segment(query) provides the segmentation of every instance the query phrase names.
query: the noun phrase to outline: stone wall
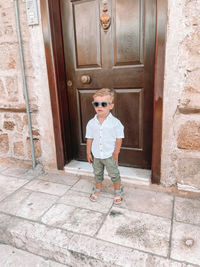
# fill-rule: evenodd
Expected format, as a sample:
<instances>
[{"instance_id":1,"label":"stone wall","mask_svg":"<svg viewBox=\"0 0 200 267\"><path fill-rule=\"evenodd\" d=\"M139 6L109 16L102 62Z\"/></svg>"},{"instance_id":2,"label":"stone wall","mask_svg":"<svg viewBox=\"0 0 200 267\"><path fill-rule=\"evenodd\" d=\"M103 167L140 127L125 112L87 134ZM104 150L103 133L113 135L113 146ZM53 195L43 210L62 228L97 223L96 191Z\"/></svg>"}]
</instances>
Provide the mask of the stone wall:
<instances>
[{"instance_id":1,"label":"stone wall","mask_svg":"<svg viewBox=\"0 0 200 267\"><path fill-rule=\"evenodd\" d=\"M162 165L162 184L167 185L175 184L181 189L186 189L196 191L200 191L200 0L168 0L168 22L167 33L166 56L164 91L163 130Z\"/></svg>"},{"instance_id":2,"label":"stone wall","mask_svg":"<svg viewBox=\"0 0 200 267\"><path fill-rule=\"evenodd\" d=\"M23 82L19 54L18 42L17 38L15 16L14 1L0 0L0 158L13 157L19 159L31 159L31 155L30 142L23 87ZM31 117L32 118L35 153L38 160L46 165L55 166L56 162L55 155L54 139L48 82L44 51L44 45L41 24L33 26L28 26L27 22L25 1L19 0L19 8L25 64L25 70L29 95L29 99L32 112ZM38 9L40 12L39 0L38 2Z\"/></svg>"}]
</instances>

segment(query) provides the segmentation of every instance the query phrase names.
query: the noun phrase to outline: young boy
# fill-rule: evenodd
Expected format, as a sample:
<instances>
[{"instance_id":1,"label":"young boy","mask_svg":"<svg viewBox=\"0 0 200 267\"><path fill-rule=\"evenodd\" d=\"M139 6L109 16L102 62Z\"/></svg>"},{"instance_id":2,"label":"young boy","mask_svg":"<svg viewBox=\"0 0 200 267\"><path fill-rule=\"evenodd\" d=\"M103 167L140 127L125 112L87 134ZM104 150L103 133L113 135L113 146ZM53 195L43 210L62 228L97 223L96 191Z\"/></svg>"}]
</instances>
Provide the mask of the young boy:
<instances>
[{"instance_id":1,"label":"young boy","mask_svg":"<svg viewBox=\"0 0 200 267\"><path fill-rule=\"evenodd\" d=\"M87 159L89 163L92 163L96 184L90 197L90 201L96 201L102 188L102 184L104 173L104 167L106 167L109 176L110 176L114 186L115 195L114 198L114 204L119 204L123 201L120 174L118 168L118 157L120 150L122 142L122 138L124 138L124 128L120 121L116 118L110 113L114 106L113 102L114 98L114 93L111 89L103 88L103 89L97 90L93 96L94 101L92 103L94 107L96 114L94 118L89 121L86 128L87 148Z\"/></svg>"}]
</instances>

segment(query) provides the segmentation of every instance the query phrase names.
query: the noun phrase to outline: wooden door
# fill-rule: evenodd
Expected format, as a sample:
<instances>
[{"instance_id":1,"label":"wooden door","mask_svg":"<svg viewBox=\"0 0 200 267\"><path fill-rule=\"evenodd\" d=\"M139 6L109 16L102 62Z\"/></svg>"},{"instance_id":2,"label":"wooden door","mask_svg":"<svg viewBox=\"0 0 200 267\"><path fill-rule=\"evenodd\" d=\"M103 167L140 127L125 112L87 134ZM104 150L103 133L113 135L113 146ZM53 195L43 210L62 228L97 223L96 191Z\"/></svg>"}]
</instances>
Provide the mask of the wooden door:
<instances>
[{"instance_id":1,"label":"wooden door","mask_svg":"<svg viewBox=\"0 0 200 267\"><path fill-rule=\"evenodd\" d=\"M67 87L69 100L72 143L73 157L78 160L86 160L86 149L85 130L87 122L95 115L92 105L92 96L96 89L107 87L115 89L115 107L112 113L121 121L125 128L125 137L120 154L119 163L120 165L144 168L151 168L153 100L154 60L156 9L156 0L65 0L61 0L61 13L67 77ZM106 30L101 26L100 19L103 14L108 14L111 19L110 27ZM83 76L89 77L88 83L84 83Z\"/></svg>"}]
</instances>

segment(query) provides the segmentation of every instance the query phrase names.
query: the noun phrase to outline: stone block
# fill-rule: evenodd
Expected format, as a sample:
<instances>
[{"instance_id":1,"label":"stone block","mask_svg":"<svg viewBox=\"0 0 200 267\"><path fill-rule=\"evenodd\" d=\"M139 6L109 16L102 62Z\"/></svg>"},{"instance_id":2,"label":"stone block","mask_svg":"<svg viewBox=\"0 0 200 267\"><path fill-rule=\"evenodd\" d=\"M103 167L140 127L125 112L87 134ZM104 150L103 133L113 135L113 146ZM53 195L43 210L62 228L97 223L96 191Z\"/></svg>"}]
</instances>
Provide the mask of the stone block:
<instances>
[{"instance_id":1,"label":"stone block","mask_svg":"<svg viewBox=\"0 0 200 267\"><path fill-rule=\"evenodd\" d=\"M177 260L187 262L193 264L197 264L199 267L200 263L200 252L199 254L200 248L200 227L189 224L185 224L177 222L174 222L173 226L172 239L171 254L171 258Z\"/></svg>"},{"instance_id":2,"label":"stone block","mask_svg":"<svg viewBox=\"0 0 200 267\"><path fill-rule=\"evenodd\" d=\"M61 172L57 171L55 172L48 172L48 174L46 175L39 176L38 178L45 181L49 181L49 182L61 184L68 185L72 186L73 185L79 180L78 178L74 176L70 176L65 173L62 170Z\"/></svg>"},{"instance_id":3,"label":"stone block","mask_svg":"<svg viewBox=\"0 0 200 267\"><path fill-rule=\"evenodd\" d=\"M5 98L6 97L6 93L4 85L2 79L0 79L0 92L1 100Z\"/></svg>"},{"instance_id":4,"label":"stone block","mask_svg":"<svg viewBox=\"0 0 200 267\"><path fill-rule=\"evenodd\" d=\"M34 141L34 145L35 157L38 158L42 155L41 144L40 145L40 140L36 138L34 138L33 143ZM27 141L27 149L28 157L30 160L32 156L31 151L30 139L28 136L26 143Z\"/></svg>"},{"instance_id":5,"label":"stone block","mask_svg":"<svg viewBox=\"0 0 200 267\"><path fill-rule=\"evenodd\" d=\"M185 15L185 19L187 23L188 26L192 26L195 27L199 25L200 23L199 16L200 12L200 8L199 1L197 0L192 0L194 1L188 0L186 0L184 5L184 9L183 10Z\"/></svg>"},{"instance_id":6,"label":"stone block","mask_svg":"<svg viewBox=\"0 0 200 267\"><path fill-rule=\"evenodd\" d=\"M17 142L16 142L12 145L14 145L13 151L14 149L14 155L17 156L24 156L24 143L21 141Z\"/></svg>"},{"instance_id":7,"label":"stone block","mask_svg":"<svg viewBox=\"0 0 200 267\"><path fill-rule=\"evenodd\" d=\"M84 208L103 213L107 213L111 207L113 203L113 199L104 197L103 197L101 193L97 201L95 202L91 202L89 198L89 193L79 192L71 190L69 190L64 196L60 198L58 202L63 204L70 205L73 203L73 206Z\"/></svg>"},{"instance_id":8,"label":"stone block","mask_svg":"<svg viewBox=\"0 0 200 267\"><path fill-rule=\"evenodd\" d=\"M174 216L176 221L192 224L200 226L200 201L195 199L191 199L183 198L176 197L175 199Z\"/></svg>"},{"instance_id":9,"label":"stone block","mask_svg":"<svg viewBox=\"0 0 200 267\"><path fill-rule=\"evenodd\" d=\"M192 113L200 113L200 91L197 90L192 87L186 87L184 91L184 93L180 104L179 107L180 112L185 114Z\"/></svg>"},{"instance_id":10,"label":"stone block","mask_svg":"<svg viewBox=\"0 0 200 267\"><path fill-rule=\"evenodd\" d=\"M178 148L182 149L195 150L199 150L200 148L200 123L196 121L187 121L185 124L181 125L181 126L178 133L177 144Z\"/></svg>"},{"instance_id":11,"label":"stone block","mask_svg":"<svg viewBox=\"0 0 200 267\"><path fill-rule=\"evenodd\" d=\"M14 9L10 9L3 12L0 18L1 23L0 26L0 43L6 43L17 42L17 35L16 31L14 13Z\"/></svg>"},{"instance_id":12,"label":"stone block","mask_svg":"<svg viewBox=\"0 0 200 267\"><path fill-rule=\"evenodd\" d=\"M15 119L16 127L18 132L22 132L24 128L24 124L23 119L21 115L15 114L13 117L14 121Z\"/></svg>"},{"instance_id":13,"label":"stone block","mask_svg":"<svg viewBox=\"0 0 200 267\"><path fill-rule=\"evenodd\" d=\"M7 245L1 244L0 245L0 266L5 267L7 266L12 267L20 266L21 267L33 266L42 267L66 267L66 265L64 265L51 261L45 259L39 256L37 256L28 252L23 251Z\"/></svg>"},{"instance_id":14,"label":"stone block","mask_svg":"<svg viewBox=\"0 0 200 267\"><path fill-rule=\"evenodd\" d=\"M23 189L21 189L16 192L2 201L0 204L0 210L7 213L18 216L26 218L32 220L39 220L41 216L50 209L55 202L57 201L58 197L53 195L46 194L38 192L34 192L29 190ZM23 179L23 183L27 183L27 180Z\"/></svg>"},{"instance_id":15,"label":"stone block","mask_svg":"<svg viewBox=\"0 0 200 267\"><path fill-rule=\"evenodd\" d=\"M0 214L0 241L4 243L9 243L17 248L21 248L30 252L34 254L37 254L45 257L51 259L64 263L71 263L70 260L71 253L68 251L67 246L73 234L63 231L59 229L53 229L44 225L37 223L32 222L11 217L12 216L4 215ZM80 260L78 265L78 259L76 259L77 266L82 266ZM70 264L70 266L76 266L74 265Z\"/></svg>"},{"instance_id":16,"label":"stone block","mask_svg":"<svg viewBox=\"0 0 200 267\"><path fill-rule=\"evenodd\" d=\"M68 230L69 231L80 233L93 236L98 230L103 222L104 218L104 214L94 211L93 211L86 209L75 207L62 204L56 204L43 216L41 221L46 224L52 226Z\"/></svg>"},{"instance_id":17,"label":"stone block","mask_svg":"<svg viewBox=\"0 0 200 267\"><path fill-rule=\"evenodd\" d=\"M5 113L4 116L5 119L11 119L12 117L11 113Z\"/></svg>"},{"instance_id":18,"label":"stone block","mask_svg":"<svg viewBox=\"0 0 200 267\"><path fill-rule=\"evenodd\" d=\"M37 130L33 130L33 136L36 136L34 137L39 136L40 136L40 133L38 128Z\"/></svg>"},{"instance_id":19,"label":"stone block","mask_svg":"<svg viewBox=\"0 0 200 267\"><path fill-rule=\"evenodd\" d=\"M32 126L34 127L38 126L37 115L38 114L33 114L32 112L31 116ZM28 119L27 115L24 115L23 120L24 124L27 125L28 125ZM34 111L37 111L37 107L35 106L32 107L31 105L31 109Z\"/></svg>"},{"instance_id":20,"label":"stone block","mask_svg":"<svg viewBox=\"0 0 200 267\"><path fill-rule=\"evenodd\" d=\"M2 153L7 154L9 150L9 141L8 134L0 134L0 153Z\"/></svg>"},{"instance_id":21,"label":"stone block","mask_svg":"<svg viewBox=\"0 0 200 267\"><path fill-rule=\"evenodd\" d=\"M125 187L124 190L124 201L121 205L121 206L130 210L141 212L168 218L171 218L172 214L173 198L173 196L159 192L155 192L146 190L139 189L137 188ZM165 207L164 209L162 208Z\"/></svg>"},{"instance_id":22,"label":"stone block","mask_svg":"<svg viewBox=\"0 0 200 267\"><path fill-rule=\"evenodd\" d=\"M30 190L35 191L41 192L58 196L62 196L64 194L69 190L70 186L54 183L49 182L37 179L32 181L25 186L25 188Z\"/></svg>"},{"instance_id":23,"label":"stone block","mask_svg":"<svg viewBox=\"0 0 200 267\"><path fill-rule=\"evenodd\" d=\"M197 60L199 56L200 58L199 49L200 32L198 29L195 29L195 30L190 33L192 34L186 35L186 37L184 41L184 45L185 45L187 49L190 54L190 56L197 56Z\"/></svg>"},{"instance_id":24,"label":"stone block","mask_svg":"<svg viewBox=\"0 0 200 267\"><path fill-rule=\"evenodd\" d=\"M28 167L22 164L22 166L13 167L10 167L8 168L4 171L3 172L4 175L9 176L20 177L26 173L28 169L27 169ZM13 162L14 166L16 166L16 165L15 161L14 164Z\"/></svg>"},{"instance_id":25,"label":"stone block","mask_svg":"<svg viewBox=\"0 0 200 267\"><path fill-rule=\"evenodd\" d=\"M28 181L21 179L4 175L1 174L0 177L0 201L1 201L7 197L12 194L26 183Z\"/></svg>"},{"instance_id":26,"label":"stone block","mask_svg":"<svg viewBox=\"0 0 200 267\"><path fill-rule=\"evenodd\" d=\"M186 71L186 86L194 88L199 91L200 91L200 69L198 68L196 69L190 69L192 70L188 69Z\"/></svg>"},{"instance_id":27,"label":"stone block","mask_svg":"<svg viewBox=\"0 0 200 267\"><path fill-rule=\"evenodd\" d=\"M14 131L15 123L12 121L4 121L4 126L3 124L4 129L12 131L13 129Z\"/></svg>"},{"instance_id":28,"label":"stone block","mask_svg":"<svg viewBox=\"0 0 200 267\"><path fill-rule=\"evenodd\" d=\"M177 169L178 176L177 178L177 182L183 185L188 185L192 187L200 189L200 159L198 158L182 158L178 160Z\"/></svg>"},{"instance_id":29,"label":"stone block","mask_svg":"<svg viewBox=\"0 0 200 267\"><path fill-rule=\"evenodd\" d=\"M0 59L1 57L0 66L0 70L4 70L2 71L9 70L16 70L19 65L17 67L17 62L19 62L18 53L18 48L17 44L0 44Z\"/></svg>"},{"instance_id":30,"label":"stone block","mask_svg":"<svg viewBox=\"0 0 200 267\"><path fill-rule=\"evenodd\" d=\"M18 101L18 91L17 78L15 77L6 77L5 81L6 85L6 88L8 96L8 100L11 101Z\"/></svg>"},{"instance_id":31,"label":"stone block","mask_svg":"<svg viewBox=\"0 0 200 267\"><path fill-rule=\"evenodd\" d=\"M110 212L100 230L97 236L97 238L120 245L132 248L146 252L154 253L161 256L167 256L169 243L170 234L171 220L167 218L164 218L143 213L136 212L116 207L117 208L112 208Z\"/></svg>"},{"instance_id":32,"label":"stone block","mask_svg":"<svg viewBox=\"0 0 200 267\"><path fill-rule=\"evenodd\" d=\"M200 56L199 49L200 31L197 29L193 31L186 35L185 39L183 41L182 45L185 52L182 56L181 58L186 60L187 62L187 67L191 70L199 69L200 65L199 67Z\"/></svg>"}]
</instances>

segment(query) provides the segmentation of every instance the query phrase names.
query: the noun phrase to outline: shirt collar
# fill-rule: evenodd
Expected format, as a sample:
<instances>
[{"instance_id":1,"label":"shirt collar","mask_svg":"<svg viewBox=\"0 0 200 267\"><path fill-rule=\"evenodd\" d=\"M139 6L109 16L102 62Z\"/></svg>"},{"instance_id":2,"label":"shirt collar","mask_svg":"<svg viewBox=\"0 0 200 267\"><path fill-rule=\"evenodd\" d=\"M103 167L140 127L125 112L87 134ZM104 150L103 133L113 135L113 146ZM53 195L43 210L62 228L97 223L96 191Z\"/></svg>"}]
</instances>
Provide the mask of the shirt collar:
<instances>
[{"instance_id":1,"label":"shirt collar","mask_svg":"<svg viewBox=\"0 0 200 267\"><path fill-rule=\"evenodd\" d=\"M109 120L113 118L113 116L111 112L110 112L104 121L105 122L107 120ZM94 117L94 120L98 122L99 122L97 118L97 113Z\"/></svg>"}]
</instances>

